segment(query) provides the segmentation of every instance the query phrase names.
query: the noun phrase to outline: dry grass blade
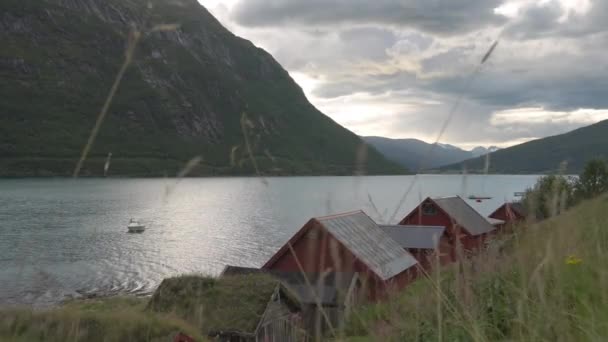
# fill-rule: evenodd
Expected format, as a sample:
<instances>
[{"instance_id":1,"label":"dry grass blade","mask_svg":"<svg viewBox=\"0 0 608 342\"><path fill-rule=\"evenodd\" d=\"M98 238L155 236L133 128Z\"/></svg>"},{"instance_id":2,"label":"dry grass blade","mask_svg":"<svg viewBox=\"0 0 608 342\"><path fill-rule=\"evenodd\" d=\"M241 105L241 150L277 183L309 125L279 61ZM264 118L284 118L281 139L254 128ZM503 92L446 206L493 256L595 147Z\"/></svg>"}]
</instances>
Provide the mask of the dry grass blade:
<instances>
[{"instance_id":1,"label":"dry grass blade","mask_svg":"<svg viewBox=\"0 0 608 342\"><path fill-rule=\"evenodd\" d=\"M173 192L176 187L182 179L188 175L191 171L201 163L203 159L202 156L197 156L188 161L187 163L177 175L177 179L171 184L166 187L165 196L164 200L166 201L170 196Z\"/></svg>"},{"instance_id":2,"label":"dry grass blade","mask_svg":"<svg viewBox=\"0 0 608 342\"><path fill-rule=\"evenodd\" d=\"M134 27L129 34L129 37L125 54L125 59L120 69L115 78L114 82L97 118L94 126L84 147L73 173L74 178L78 177L86 159L98 135L100 129L103 123L115 96L123 79L125 74L132 62L138 45L142 37L142 33ZM161 24L153 27L144 34L148 34L156 32L176 31L179 27L179 24Z\"/></svg>"},{"instance_id":3,"label":"dry grass blade","mask_svg":"<svg viewBox=\"0 0 608 342\"><path fill-rule=\"evenodd\" d=\"M116 77L108 95L97 118L96 122L87 141L76 166L73 173L73 177L77 178L79 175L83 165L91 149L108 112L108 111L127 70L131 63L139 41L141 38L141 33L134 28L129 35L129 39L125 55L125 59Z\"/></svg>"},{"instance_id":4,"label":"dry grass blade","mask_svg":"<svg viewBox=\"0 0 608 342\"><path fill-rule=\"evenodd\" d=\"M368 201L372 208L375 215L380 219L384 220L384 218L382 214L381 214L372 197L371 194L367 193Z\"/></svg>"},{"instance_id":5,"label":"dry grass blade","mask_svg":"<svg viewBox=\"0 0 608 342\"><path fill-rule=\"evenodd\" d=\"M288 242L287 244L289 248L289 250L293 257L299 270L303 277L306 286L311 289L311 292L314 297L315 303L318 309L330 330L332 336L336 337L336 330L331 322L329 317L323 308L322 303L321 305L321 300L314 290L314 288L307 275L292 245Z\"/></svg>"},{"instance_id":6,"label":"dry grass blade","mask_svg":"<svg viewBox=\"0 0 608 342\"><path fill-rule=\"evenodd\" d=\"M259 169L257 162L253 153L253 150L249 138L249 129L254 127L253 126L252 122L248 119L247 114L243 111L241 118L241 128L243 135L247 152L251 162L255 170L256 175L260 177L263 184L268 186L268 181L264 178Z\"/></svg>"}]
</instances>

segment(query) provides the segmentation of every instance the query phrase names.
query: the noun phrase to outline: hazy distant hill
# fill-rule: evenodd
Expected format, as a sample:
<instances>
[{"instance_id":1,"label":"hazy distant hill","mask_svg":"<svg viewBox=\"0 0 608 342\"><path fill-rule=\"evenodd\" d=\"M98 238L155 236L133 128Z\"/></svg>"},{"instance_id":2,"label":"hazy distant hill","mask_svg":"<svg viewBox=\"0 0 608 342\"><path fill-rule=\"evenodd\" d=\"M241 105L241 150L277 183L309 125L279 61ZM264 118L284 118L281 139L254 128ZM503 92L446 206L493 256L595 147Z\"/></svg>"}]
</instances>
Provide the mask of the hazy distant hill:
<instances>
[{"instance_id":1,"label":"hazy distant hill","mask_svg":"<svg viewBox=\"0 0 608 342\"><path fill-rule=\"evenodd\" d=\"M372 136L362 138L368 143L373 146L387 158L398 163L411 170L419 170L420 164L424 159L425 163L424 168L427 169L439 167L445 165L459 162L474 157L485 154L496 149L496 147L491 147L487 149L483 147L477 147L471 151L466 151L455 146L447 144L438 144L434 149L429 159L428 155L432 144L416 139L393 139Z\"/></svg>"},{"instance_id":2,"label":"hazy distant hill","mask_svg":"<svg viewBox=\"0 0 608 342\"><path fill-rule=\"evenodd\" d=\"M495 146L492 146L487 148L479 146L474 148L470 151L473 156L473 157L477 157L485 155L499 150L499 148Z\"/></svg>"},{"instance_id":3,"label":"hazy distant hill","mask_svg":"<svg viewBox=\"0 0 608 342\"><path fill-rule=\"evenodd\" d=\"M594 158L608 158L608 120L589 126L585 127L563 134L536 140L501 150L490 154L490 164L489 171L496 173L545 173L559 171L561 163L566 162L566 172L577 173L581 171L587 161ZM442 171L461 171L465 165L469 171L483 171L486 157L481 157L442 167Z\"/></svg>"},{"instance_id":4,"label":"hazy distant hill","mask_svg":"<svg viewBox=\"0 0 608 342\"><path fill-rule=\"evenodd\" d=\"M204 8L195 0L1 0L0 5L0 163L0 176L70 175L99 111L121 65L132 24L145 31L159 24L180 24L175 30L145 34L137 48L135 57L122 82L83 171L90 176L102 174L105 157L112 152L110 175L173 175L192 157L201 156L204 162L191 172L198 175L255 173L248 152L250 148L261 171L267 174L351 174L361 169L371 173L402 173L403 168L387 160L373 148L364 153L364 144L359 137L337 124L310 104L301 89L270 54L229 32ZM248 120L241 120L246 111ZM243 137L248 136L249 147Z\"/></svg>"}]
</instances>

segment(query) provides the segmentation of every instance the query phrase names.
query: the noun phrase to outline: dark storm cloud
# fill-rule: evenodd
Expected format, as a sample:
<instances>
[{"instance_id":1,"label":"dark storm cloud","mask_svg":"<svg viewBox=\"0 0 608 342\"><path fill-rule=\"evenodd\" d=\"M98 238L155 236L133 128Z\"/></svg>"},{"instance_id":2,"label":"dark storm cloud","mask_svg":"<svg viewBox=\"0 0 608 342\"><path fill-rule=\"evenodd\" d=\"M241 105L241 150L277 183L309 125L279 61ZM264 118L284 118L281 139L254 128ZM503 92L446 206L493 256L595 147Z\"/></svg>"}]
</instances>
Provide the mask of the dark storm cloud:
<instances>
[{"instance_id":1,"label":"dark storm cloud","mask_svg":"<svg viewBox=\"0 0 608 342\"><path fill-rule=\"evenodd\" d=\"M489 25L504 23L504 17L494 14L494 9L501 4L503 0L348 0L242 0L235 5L233 12L233 19L241 25L249 27L273 27L291 25L313 26L317 25L330 26L338 26L342 24L372 24L407 27L435 33L450 35L473 30Z\"/></svg>"},{"instance_id":2,"label":"dark storm cloud","mask_svg":"<svg viewBox=\"0 0 608 342\"><path fill-rule=\"evenodd\" d=\"M531 4L524 8L520 17L511 24L505 32L514 39L537 39L545 37L557 37L572 38L601 33L605 33L608 28L608 1L604 0L592 0L590 6L588 13L581 14L565 9L561 3L556 1L552 1L543 3ZM564 22L559 21L565 14L568 19Z\"/></svg>"},{"instance_id":3,"label":"dark storm cloud","mask_svg":"<svg viewBox=\"0 0 608 342\"><path fill-rule=\"evenodd\" d=\"M495 15L495 9L506 0L242 0L231 9L230 18L246 30L255 34L288 70L315 80L307 92L313 102L326 108L327 114L344 119L343 124L359 133L367 128L378 129L393 137L434 136L453 104L461 97L463 105L445 134L444 141L463 144L478 141L511 141L556 134L591 123L590 116L576 112L580 108L608 110L608 61L605 50L608 45L608 0L591 0L590 11L567 8L558 0L529 2L506 23L506 17ZM503 29L499 46L468 87L473 71L490 45ZM527 123L524 111L511 118L503 112L520 108L530 109L537 118ZM353 113L362 113L361 117L350 117L351 108ZM546 113L534 113L535 107ZM497 121L496 113L504 113Z\"/></svg>"},{"instance_id":4,"label":"dark storm cloud","mask_svg":"<svg viewBox=\"0 0 608 342\"><path fill-rule=\"evenodd\" d=\"M341 51L343 56L356 56L360 59L364 59L377 60L387 58L386 49L392 47L399 39L393 31L385 29L370 27L358 27L360 28L355 28L344 30L339 33L339 38L342 44Z\"/></svg>"},{"instance_id":5,"label":"dark storm cloud","mask_svg":"<svg viewBox=\"0 0 608 342\"><path fill-rule=\"evenodd\" d=\"M377 95L389 92L396 92L406 90L411 87L416 87L416 74L408 72L399 72L399 73L380 75L359 75L359 77L352 77L347 80L343 79L327 82L317 88L313 92L314 95L321 98L332 98L349 95L355 93L366 93L372 95Z\"/></svg>"},{"instance_id":6,"label":"dark storm cloud","mask_svg":"<svg viewBox=\"0 0 608 342\"><path fill-rule=\"evenodd\" d=\"M564 110L569 111L581 108L599 109L608 108L608 97L606 93L608 86L608 68L599 66L586 68L578 68L572 64L568 65L568 58L562 63L556 63L552 65L538 66L531 70L524 72L515 73L510 70L484 70L474 80L469 89L463 89L469 75L464 75L456 77L438 78L424 84L426 89L441 93L458 95L459 94L485 105L506 107L540 106L552 110ZM468 91L463 94L464 90Z\"/></svg>"},{"instance_id":7,"label":"dark storm cloud","mask_svg":"<svg viewBox=\"0 0 608 342\"><path fill-rule=\"evenodd\" d=\"M596 44L587 39L587 44L595 46L595 50L589 49L584 55L577 51L578 43L564 49L543 51L543 45L521 45L507 42L495 52L496 61L492 60L474 76L471 72L483 54L483 50L470 44L456 47L436 53L419 61L421 69L417 72L402 70L386 74L368 73L346 78L330 80L316 89L314 95L324 98L345 96L353 92L362 92L372 94L417 89L427 92L452 96L460 96L483 105L501 108L538 106L557 111L570 111L580 108L599 109L608 108L608 63L598 37ZM526 50L529 56L519 56L524 54L521 50ZM469 87L466 87L472 77L474 78Z\"/></svg>"}]
</instances>

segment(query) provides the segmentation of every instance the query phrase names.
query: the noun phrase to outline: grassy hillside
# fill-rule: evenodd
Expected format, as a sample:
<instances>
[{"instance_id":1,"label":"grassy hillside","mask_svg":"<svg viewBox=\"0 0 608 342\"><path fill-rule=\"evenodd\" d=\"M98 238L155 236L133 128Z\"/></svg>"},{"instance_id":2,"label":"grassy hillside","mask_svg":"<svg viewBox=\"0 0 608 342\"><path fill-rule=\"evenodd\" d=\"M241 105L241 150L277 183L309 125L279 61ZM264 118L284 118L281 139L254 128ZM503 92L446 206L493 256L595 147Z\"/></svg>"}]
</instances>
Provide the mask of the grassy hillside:
<instances>
[{"instance_id":1,"label":"grassy hillside","mask_svg":"<svg viewBox=\"0 0 608 342\"><path fill-rule=\"evenodd\" d=\"M178 332L182 332L194 337L199 341L203 340L202 335L193 327L184 321L170 314L161 314L145 311L147 300L135 298L112 298L108 299L69 303L60 309L39 311L25 310L3 310L0 314L0 341L13 342L57 342L76 341L97 342L116 341L151 342L155 341L162 342L172 341L174 335Z\"/></svg>"},{"instance_id":2,"label":"grassy hillside","mask_svg":"<svg viewBox=\"0 0 608 342\"><path fill-rule=\"evenodd\" d=\"M581 128L565 134L544 138L501 150L490 154L490 172L499 173L550 173L559 170L562 163L566 163L566 173L579 173L583 168L586 162L595 158L608 158L608 120L593 125ZM460 163L447 166L440 168L444 171L461 171L464 167L470 171L483 171L485 163L485 157L474 158Z\"/></svg>"},{"instance_id":3,"label":"grassy hillside","mask_svg":"<svg viewBox=\"0 0 608 342\"><path fill-rule=\"evenodd\" d=\"M515 236L496 241L483 255L432 275L430 280L422 280L385 303L360 309L353 316L348 332L353 341L589 341L605 341L608 337L608 274L605 266L608 262L608 197L604 197L584 203L559 216L541 223L517 227Z\"/></svg>"},{"instance_id":4,"label":"grassy hillside","mask_svg":"<svg viewBox=\"0 0 608 342\"><path fill-rule=\"evenodd\" d=\"M387 160L372 148L365 153L365 146L359 137L337 124L310 104L300 88L283 68L266 52L229 32L195 0L2 0L0 7L0 98L0 176L70 175L124 60L132 24L143 34L130 65L120 85L83 171L84 175L102 175L106 155L113 154L109 175L175 175L192 157L201 156L204 162L191 173L197 175L230 174L255 174L252 155L262 172L268 174L352 174L359 171L374 173L402 173L403 168ZM164 24L178 24L177 28L159 32L153 30Z\"/></svg>"}]
</instances>

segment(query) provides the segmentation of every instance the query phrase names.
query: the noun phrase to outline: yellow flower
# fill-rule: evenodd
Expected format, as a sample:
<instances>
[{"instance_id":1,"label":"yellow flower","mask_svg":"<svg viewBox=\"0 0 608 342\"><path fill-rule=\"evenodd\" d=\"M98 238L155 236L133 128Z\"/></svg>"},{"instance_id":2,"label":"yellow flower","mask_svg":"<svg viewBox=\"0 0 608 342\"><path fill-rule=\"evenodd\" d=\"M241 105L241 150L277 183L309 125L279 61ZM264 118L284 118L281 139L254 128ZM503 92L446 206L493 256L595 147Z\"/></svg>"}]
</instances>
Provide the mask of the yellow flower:
<instances>
[{"instance_id":1,"label":"yellow flower","mask_svg":"<svg viewBox=\"0 0 608 342\"><path fill-rule=\"evenodd\" d=\"M565 263L568 265L577 265L581 263L582 263L582 259L575 256L576 255L571 255L566 258Z\"/></svg>"}]
</instances>

